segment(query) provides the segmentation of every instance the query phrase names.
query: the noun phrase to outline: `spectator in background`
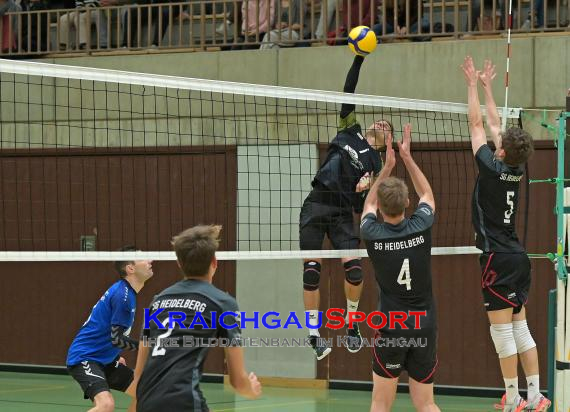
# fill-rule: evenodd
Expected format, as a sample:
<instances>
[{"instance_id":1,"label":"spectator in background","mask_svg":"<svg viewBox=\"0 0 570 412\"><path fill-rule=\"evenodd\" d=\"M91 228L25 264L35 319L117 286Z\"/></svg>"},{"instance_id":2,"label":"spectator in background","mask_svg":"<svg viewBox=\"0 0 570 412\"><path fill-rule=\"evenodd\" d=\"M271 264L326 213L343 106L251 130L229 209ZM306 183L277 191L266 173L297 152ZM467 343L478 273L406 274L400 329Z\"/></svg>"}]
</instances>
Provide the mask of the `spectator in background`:
<instances>
[{"instance_id":1,"label":"spectator in background","mask_svg":"<svg viewBox=\"0 0 570 412\"><path fill-rule=\"evenodd\" d=\"M372 27L377 21L377 12L378 0L343 0L339 9L337 6L337 12L341 12L341 25L334 30L329 32L327 37L329 37L329 44L340 44L336 39L341 38L346 38L351 28L362 25ZM346 40L341 42L346 45Z\"/></svg>"},{"instance_id":2,"label":"spectator in background","mask_svg":"<svg viewBox=\"0 0 570 412\"><path fill-rule=\"evenodd\" d=\"M65 14L60 17L59 26L59 34L60 50L64 50L68 48L70 44L69 36L73 28L78 31L79 43L79 49L86 49L88 40L90 37L91 24L95 24L97 28L97 33L99 33L99 45L102 49L107 47L107 24L106 13L99 13L98 8L102 5L108 5L114 2L111 0L75 0L75 10Z\"/></svg>"},{"instance_id":3,"label":"spectator in background","mask_svg":"<svg viewBox=\"0 0 570 412\"><path fill-rule=\"evenodd\" d=\"M173 20L181 15L181 7L177 4L172 6L165 5L153 10L153 21L154 25L152 46L159 46L167 30L170 23L171 13ZM151 3L156 4L165 4L169 3L180 2L180 0L151 0Z\"/></svg>"},{"instance_id":4,"label":"spectator in background","mask_svg":"<svg viewBox=\"0 0 570 412\"><path fill-rule=\"evenodd\" d=\"M337 9L337 1L339 0L316 0L316 2L320 1L321 9L320 16L315 33L315 38L322 39L326 38L327 33L329 28L333 25L334 21L334 16Z\"/></svg>"},{"instance_id":5,"label":"spectator in background","mask_svg":"<svg viewBox=\"0 0 570 412\"><path fill-rule=\"evenodd\" d=\"M15 49L18 30L17 25L17 20L16 16L9 17L6 13L21 11L21 7L13 0L0 0L0 18L2 21L2 51L6 52Z\"/></svg>"},{"instance_id":6,"label":"spectator in background","mask_svg":"<svg viewBox=\"0 0 570 412\"><path fill-rule=\"evenodd\" d=\"M138 37L139 29L138 27L139 17L140 12L140 20L142 25L144 26L148 20L149 8L147 7L135 7L138 6L143 6L151 4L151 0L136 0L125 12L122 19L122 40L121 47L141 47ZM142 41L142 32L140 41Z\"/></svg>"},{"instance_id":7,"label":"spectator in background","mask_svg":"<svg viewBox=\"0 0 570 412\"><path fill-rule=\"evenodd\" d=\"M138 25L139 17L138 15L140 11L140 19L142 26L147 23L150 11L152 27L148 27L153 30L151 45L155 47L159 45L167 30L170 22L170 14L172 11L172 19L176 18L180 15L181 9L178 5L170 7L167 5L160 7L134 7L125 13L123 20L123 34L122 47L142 47L138 40L139 29ZM150 5L157 5L175 2L180 0L138 0L134 3L139 6ZM130 43L129 40L129 19L130 21ZM141 34L141 42L142 40L142 32Z\"/></svg>"},{"instance_id":8,"label":"spectator in background","mask_svg":"<svg viewBox=\"0 0 570 412\"><path fill-rule=\"evenodd\" d=\"M32 14L29 21L27 17L22 19L22 48L29 52L47 51L47 46L49 35L49 28L48 13L42 13L40 14ZM44 10L49 10L51 7L47 0L22 0L21 5L23 11L36 12ZM31 39L28 45L28 37ZM40 33L38 40L38 29Z\"/></svg>"},{"instance_id":9,"label":"spectator in background","mask_svg":"<svg viewBox=\"0 0 570 412\"><path fill-rule=\"evenodd\" d=\"M267 49L283 47L291 47L296 45L294 42L307 38L309 34L308 24L310 17L305 0L281 0L281 14L280 19L275 23L275 28L266 34L263 38L260 49Z\"/></svg>"},{"instance_id":10,"label":"spectator in background","mask_svg":"<svg viewBox=\"0 0 570 412\"><path fill-rule=\"evenodd\" d=\"M421 33L426 33L430 31L429 22L424 20L420 20L422 15L422 0L410 0L408 4L410 8L408 14L406 8L406 0L387 0L384 10L386 14L385 19L383 17L381 22L373 26L373 31L379 36L388 34L405 35L418 33L418 27L421 23ZM397 5L397 11L394 10ZM410 17L407 21L407 15ZM383 24L385 21L385 28Z\"/></svg>"},{"instance_id":11,"label":"spectator in background","mask_svg":"<svg viewBox=\"0 0 570 412\"><path fill-rule=\"evenodd\" d=\"M261 41L266 33L274 27L275 15L275 0L244 0L242 3L242 39L237 39L246 42L256 42ZM236 46L235 49L254 49L259 47L255 45L246 45L242 46Z\"/></svg>"},{"instance_id":12,"label":"spectator in background","mask_svg":"<svg viewBox=\"0 0 570 412\"><path fill-rule=\"evenodd\" d=\"M216 33L222 36L226 35L229 39L234 37L234 22L240 21L241 17L241 10L236 1L230 2L225 1L219 6L218 12L226 12L226 18L223 22L218 25L216 29Z\"/></svg>"},{"instance_id":13,"label":"spectator in background","mask_svg":"<svg viewBox=\"0 0 570 412\"><path fill-rule=\"evenodd\" d=\"M106 7L130 3L130 0L75 0L75 6L76 10L65 14L60 19L59 33L60 41L60 49L66 49L70 42L69 35L73 27L78 31L79 43L79 49L85 49L90 36L91 26L95 23L97 32L99 36L99 48L103 49L108 47L108 35L107 30L108 26L109 10L100 9Z\"/></svg>"},{"instance_id":14,"label":"spectator in background","mask_svg":"<svg viewBox=\"0 0 570 412\"><path fill-rule=\"evenodd\" d=\"M544 26L544 5L543 0L534 0L534 10L533 8L534 13L530 10L527 18L521 27L521 30L528 31L532 28L540 28ZM533 18L536 17L536 19Z\"/></svg>"},{"instance_id":15,"label":"spectator in background","mask_svg":"<svg viewBox=\"0 0 570 412\"><path fill-rule=\"evenodd\" d=\"M482 0L471 0L471 25L470 30L473 31L477 30L482 31L493 31L502 29L501 20L503 6L503 2L500 0L483 0L483 9L481 12L481 4ZM493 6L495 7L495 11L493 13ZM470 31L468 27L466 31Z\"/></svg>"}]
</instances>

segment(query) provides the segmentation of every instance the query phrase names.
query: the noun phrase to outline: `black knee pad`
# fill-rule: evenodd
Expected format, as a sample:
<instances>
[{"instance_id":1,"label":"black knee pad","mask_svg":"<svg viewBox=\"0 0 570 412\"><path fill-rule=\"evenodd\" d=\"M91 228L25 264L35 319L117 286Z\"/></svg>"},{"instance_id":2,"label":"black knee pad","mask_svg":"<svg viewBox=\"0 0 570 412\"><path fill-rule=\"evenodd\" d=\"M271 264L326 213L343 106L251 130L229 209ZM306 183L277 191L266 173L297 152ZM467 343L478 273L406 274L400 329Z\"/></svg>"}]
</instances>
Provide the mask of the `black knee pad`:
<instances>
[{"instance_id":1,"label":"black knee pad","mask_svg":"<svg viewBox=\"0 0 570 412\"><path fill-rule=\"evenodd\" d=\"M344 263L345 277L346 281L355 286L357 286L361 284L363 280L362 270L361 265L361 259L355 259Z\"/></svg>"},{"instance_id":2,"label":"black knee pad","mask_svg":"<svg viewBox=\"0 0 570 412\"><path fill-rule=\"evenodd\" d=\"M321 268L321 263L314 261L304 262L303 280L303 284L304 290L311 291L316 291L319 287L320 276Z\"/></svg>"}]
</instances>

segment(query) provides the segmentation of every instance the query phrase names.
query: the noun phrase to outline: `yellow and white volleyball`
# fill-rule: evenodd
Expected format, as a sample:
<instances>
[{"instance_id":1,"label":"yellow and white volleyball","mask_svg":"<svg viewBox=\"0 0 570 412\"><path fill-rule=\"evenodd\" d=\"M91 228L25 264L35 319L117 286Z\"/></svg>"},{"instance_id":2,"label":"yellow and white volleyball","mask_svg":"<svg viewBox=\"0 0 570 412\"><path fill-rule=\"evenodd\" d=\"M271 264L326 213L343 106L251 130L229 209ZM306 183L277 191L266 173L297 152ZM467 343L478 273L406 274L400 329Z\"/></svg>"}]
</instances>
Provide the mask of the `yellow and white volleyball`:
<instances>
[{"instance_id":1,"label":"yellow and white volleyball","mask_svg":"<svg viewBox=\"0 0 570 412\"><path fill-rule=\"evenodd\" d=\"M374 51L377 45L377 41L375 33L367 26L357 26L352 29L349 34L348 39L348 45L352 52L356 54L361 56L365 56Z\"/></svg>"}]
</instances>

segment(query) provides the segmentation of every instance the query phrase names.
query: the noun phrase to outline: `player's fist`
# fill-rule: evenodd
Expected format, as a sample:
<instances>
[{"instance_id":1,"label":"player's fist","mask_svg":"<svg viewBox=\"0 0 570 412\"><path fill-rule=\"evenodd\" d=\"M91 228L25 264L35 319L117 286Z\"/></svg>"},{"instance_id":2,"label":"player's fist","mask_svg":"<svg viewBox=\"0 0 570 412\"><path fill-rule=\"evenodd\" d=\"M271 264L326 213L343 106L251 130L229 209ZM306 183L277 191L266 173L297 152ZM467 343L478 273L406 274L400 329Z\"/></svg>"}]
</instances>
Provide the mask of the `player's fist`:
<instances>
[{"instance_id":1,"label":"player's fist","mask_svg":"<svg viewBox=\"0 0 570 412\"><path fill-rule=\"evenodd\" d=\"M125 366L127 365L126 360L122 357L120 357L118 361L118 363L123 365Z\"/></svg>"},{"instance_id":2,"label":"player's fist","mask_svg":"<svg viewBox=\"0 0 570 412\"><path fill-rule=\"evenodd\" d=\"M359 193L363 191L368 190L370 187L370 173L366 172L364 176L361 177L356 187L356 192Z\"/></svg>"},{"instance_id":3,"label":"player's fist","mask_svg":"<svg viewBox=\"0 0 570 412\"><path fill-rule=\"evenodd\" d=\"M259 398L261 396L262 390L261 383L259 382L257 377L254 372L250 372L249 376L248 376L250 384L253 399Z\"/></svg>"}]
</instances>

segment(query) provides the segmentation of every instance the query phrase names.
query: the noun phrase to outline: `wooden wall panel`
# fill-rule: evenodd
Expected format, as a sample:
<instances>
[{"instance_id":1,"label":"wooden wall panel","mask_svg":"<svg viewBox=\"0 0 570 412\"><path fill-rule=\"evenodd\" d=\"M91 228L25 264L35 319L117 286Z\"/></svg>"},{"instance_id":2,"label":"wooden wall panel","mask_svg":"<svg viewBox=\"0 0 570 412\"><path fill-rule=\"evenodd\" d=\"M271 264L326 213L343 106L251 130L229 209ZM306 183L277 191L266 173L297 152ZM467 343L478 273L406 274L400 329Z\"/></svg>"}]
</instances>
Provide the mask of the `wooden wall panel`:
<instances>
[{"instance_id":1,"label":"wooden wall panel","mask_svg":"<svg viewBox=\"0 0 570 412\"><path fill-rule=\"evenodd\" d=\"M80 156L6 157L0 159L0 248L7 250L29 249L42 250L79 250L79 235L97 232L98 250L114 250L127 243L134 243L145 250L168 250L170 237L184 228L200 223L220 223L224 225L222 250L236 250L236 153L233 149L226 152L184 153L97 154ZM0 263L0 322L32 326L13 328L0 354L0 362L51 364L63 364L68 346L96 301L116 278L109 262L87 263L40 263ZM442 256L433 258L434 290L439 310L439 354L441 363L436 379L438 384L486 386L500 386L499 371L489 334L478 283L480 274L476 256ZM434 245L441 246L473 244L470 203L475 174L471 150L439 151L416 149L416 158L434 185L438 210L434 233ZM527 247L530 252L544 253L555 249L554 189L546 184L531 186ZM533 282L529 304L529 324L540 349L541 367L545 372L547 290L555 285L551 263L533 259ZM352 356L343 348L335 348L330 356L318 363L318 377L347 380L371 380L371 354L368 348ZM344 274L339 260L324 261L321 286L322 300L321 308L344 307L346 303L342 289ZM139 296L135 336L142 320L142 310L159 291L180 278L174 262L156 262L154 276ZM537 151L530 165L531 178L545 178L554 176L555 152L551 147ZM378 293L370 262L364 260L365 286L360 308L367 312L375 309ZM235 295L235 262L222 262L214 283ZM222 351L214 351L207 361L206 372L223 373ZM337 336L339 332L324 331L324 336ZM373 333L365 328L362 333L369 338ZM400 163L396 174L405 175ZM520 230L523 213L519 213L518 225Z\"/></svg>"},{"instance_id":2,"label":"wooden wall panel","mask_svg":"<svg viewBox=\"0 0 570 412\"><path fill-rule=\"evenodd\" d=\"M97 250L116 250L126 244L136 244L141 250L171 250L170 238L192 224L223 224L221 250L236 250L237 161L235 148L225 148L218 151L154 154L150 153L49 156L40 157L27 155L0 158L0 237L2 250L79 250L81 235L97 234ZM14 326L3 338L0 363L63 365L69 345L93 306L108 287L118 279L110 262L23 262L0 264L0 321ZM154 262L155 274L138 296L136 323L131 336L138 336L144 309L156 294L182 277L175 262ZM221 262L213 283L235 296L235 262ZM205 369L211 373L223 373L224 364L222 356L210 356ZM134 364L134 354L127 357Z\"/></svg>"}]
</instances>

